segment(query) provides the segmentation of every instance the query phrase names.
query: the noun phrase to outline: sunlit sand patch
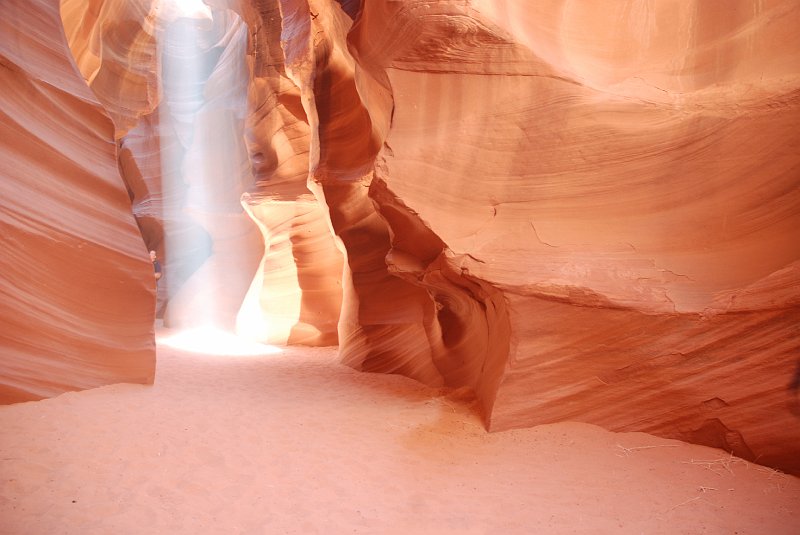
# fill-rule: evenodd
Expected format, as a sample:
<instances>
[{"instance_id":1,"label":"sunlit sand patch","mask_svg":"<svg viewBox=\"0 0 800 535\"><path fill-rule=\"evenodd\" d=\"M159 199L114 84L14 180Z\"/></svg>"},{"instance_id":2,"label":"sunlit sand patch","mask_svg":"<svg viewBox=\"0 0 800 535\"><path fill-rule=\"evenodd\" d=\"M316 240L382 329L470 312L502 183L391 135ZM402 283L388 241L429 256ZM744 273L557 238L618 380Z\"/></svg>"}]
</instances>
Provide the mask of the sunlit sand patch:
<instances>
[{"instance_id":1,"label":"sunlit sand patch","mask_svg":"<svg viewBox=\"0 0 800 535\"><path fill-rule=\"evenodd\" d=\"M253 356L281 354L282 350L277 347L243 339L232 333L216 328L210 327L206 328L200 327L158 336L157 340L158 344L184 351L210 355L231 356Z\"/></svg>"}]
</instances>

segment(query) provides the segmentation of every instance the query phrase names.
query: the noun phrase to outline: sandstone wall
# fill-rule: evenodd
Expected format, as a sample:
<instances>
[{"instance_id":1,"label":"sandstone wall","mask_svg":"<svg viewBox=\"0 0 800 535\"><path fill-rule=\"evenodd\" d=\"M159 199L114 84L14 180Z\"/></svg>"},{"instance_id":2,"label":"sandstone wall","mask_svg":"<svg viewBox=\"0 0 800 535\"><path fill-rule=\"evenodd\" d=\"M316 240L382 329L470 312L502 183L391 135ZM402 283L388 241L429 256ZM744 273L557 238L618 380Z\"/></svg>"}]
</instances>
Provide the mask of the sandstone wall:
<instances>
[{"instance_id":1,"label":"sandstone wall","mask_svg":"<svg viewBox=\"0 0 800 535\"><path fill-rule=\"evenodd\" d=\"M798 472L798 402L787 389L800 357L799 314L800 137L795 127L800 117L800 41L793 29L800 21L800 8L793 2L739 3L729 9L698 2L617 2L598 10L572 2L473 2L469 3L376 1L365 4L352 27L334 5L310 1L315 33L314 105L319 112L319 164L314 171L348 255L355 299L344 303L343 320L356 317L353 337L341 339L343 359L364 369L399 371L429 382L471 387L478 393L489 429L498 430L563 420L589 421L613 430L639 430L725 448L741 456ZM420 289L417 305L398 306L397 292L410 299ZM397 320L415 307L419 310L414 321Z\"/></svg>"},{"instance_id":2,"label":"sandstone wall","mask_svg":"<svg viewBox=\"0 0 800 535\"><path fill-rule=\"evenodd\" d=\"M62 0L62 13L72 49L85 78L114 118L121 149L121 170L133 197L133 210L147 245L157 251L164 267L158 304L168 326L181 328L209 322L258 341L273 343L335 344L340 302L341 256L323 219L307 216L320 210L306 186L310 132L297 87L285 76L280 38L282 27L278 2L209 2L210 8L184 14L173 4L148 1L96 0L92 2ZM294 214L291 223L276 213ZM276 209L274 213L260 208L269 205Z\"/></svg>"},{"instance_id":3,"label":"sandstone wall","mask_svg":"<svg viewBox=\"0 0 800 535\"><path fill-rule=\"evenodd\" d=\"M0 402L25 401L116 382L152 383L155 364L153 329L155 281L142 239L131 213L131 203L118 171L113 124L77 70L64 37L57 1L8 1L0 3L0 148L0 295Z\"/></svg>"}]
</instances>

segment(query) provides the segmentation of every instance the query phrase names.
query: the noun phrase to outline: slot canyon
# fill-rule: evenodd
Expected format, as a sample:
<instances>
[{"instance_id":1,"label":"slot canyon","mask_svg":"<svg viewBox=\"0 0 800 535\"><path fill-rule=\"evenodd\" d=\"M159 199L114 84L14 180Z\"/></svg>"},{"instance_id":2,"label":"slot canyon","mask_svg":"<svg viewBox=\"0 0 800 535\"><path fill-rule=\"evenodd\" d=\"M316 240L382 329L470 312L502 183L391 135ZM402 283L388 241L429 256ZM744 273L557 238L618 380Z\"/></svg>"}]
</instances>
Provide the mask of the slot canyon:
<instances>
[{"instance_id":1,"label":"slot canyon","mask_svg":"<svg viewBox=\"0 0 800 535\"><path fill-rule=\"evenodd\" d=\"M164 378L196 385L210 407L220 382L234 376L253 384L237 404L261 404L285 382L310 382L334 408L344 395L356 395L359 405L440 407L453 430L472 423L464 442L539 436L560 425L613 444L613 437L645 437L644 453L631 441L604 463L704 446L729 462L711 468L709 477L729 477L734 459L754 478L780 475L785 518L800 513L800 101L800 3L794 0L615 0L610 2L481 0L1 0L0 5L0 353L0 424L34 417L46 406L66 418L93 419L90 398L112 405L115 389L134 388L139 404ZM170 333L219 331L255 347L274 348L278 376L262 375L264 392L240 360L219 358L208 377L181 372L182 353L156 341ZM354 524L374 533L572 532L564 523L529 529L487 522L481 527ZM348 533L300 523L294 529L209 531L237 533ZM0 510L8 512L16 492L2 469ZM6 531L0 533L56 533L15 524ZM777 514L769 533L793 530ZM370 425L389 425L394 417L388 408ZM150 250L158 256L163 276L155 281ZM11 455L13 439L0 438L0 453ZM137 531L87 531L67 522L67 533ZM341 396L327 390L326 379L340 386ZM68 417L70 403L86 412Z\"/></svg>"}]
</instances>

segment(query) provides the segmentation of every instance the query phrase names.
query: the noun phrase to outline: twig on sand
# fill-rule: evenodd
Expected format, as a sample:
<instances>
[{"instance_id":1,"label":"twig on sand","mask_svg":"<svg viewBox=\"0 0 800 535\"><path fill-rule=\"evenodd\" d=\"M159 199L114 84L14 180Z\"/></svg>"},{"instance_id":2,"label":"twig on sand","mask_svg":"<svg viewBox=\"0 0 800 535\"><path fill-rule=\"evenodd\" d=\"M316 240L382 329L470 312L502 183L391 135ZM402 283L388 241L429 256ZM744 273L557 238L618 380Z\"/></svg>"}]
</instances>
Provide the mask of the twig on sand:
<instances>
[{"instance_id":1,"label":"twig on sand","mask_svg":"<svg viewBox=\"0 0 800 535\"><path fill-rule=\"evenodd\" d=\"M710 501L703 498L702 493L706 490L718 490L708 487L700 487L701 494L675 505L670 508L665 512L670 512L680 507L696 501L701 501L711 506L719 508L720 506Z\"/></svg>"},{"instance_id":2,"label":"twig on sand","mask_svg":"<svg viewBox=\"0 0 800 535\"><path fill-rule=\"evenodd\" d=\"M617 446L621 451L626 456L630 455L630 453L637 450L652 449L656 448L679 447L679 444L663 444L647 446L629 447L625 447L617 443Z\"/></svg>"},{"instance_id":3,"label":"twig on sand","mask_svg":"<svg viewBox=\"0 0 800 535\"><path fill-rule=\"evenodd\" d=\"M758 466L757 469L763 472L769 473L768 479L772 479L775 476L786 476L786 474L780 470L773 468L765 466Z\"/></svg>"},{"instance_id":4,"label":"twig on sand","mask_svg":"<svg viewBox=\"0 0 800 535\"><path fill-rule=\"evenodd\" d=\"M701 466L706 469L711 471L718 475L722 476L723 472L719 469L723 469L731 475L735 475L731 467L735 464L747 464L743 459L736 457L731 453L728 458L724 458L709 460L698 460L692 459L688 461L683 461L684 464L689 464Z\"/></svg>"},{"instance_id":5,"label":"twig on sand","mask_svg":"<svg viewBox=\"0 0 800 535\"><path fill-rule=\"evenodd\" d=\"M680 503L673 506L669 509L666 511L669 512L679 507L683 506L700 499L700 496L696 496L692 498Z\"/></svg>"},{"instance_id":6,"label":"twig on sand","mask_svg":"<svg viewBox=\"0 0 800 535\"><path fill-rule=\"evenodd\" d=\"M772 482L772 485L763 492L767 492L773 490L783 491L788 481L787 474L777 469L760 465L757 469L762 472L769 473L767 480ZM773 480L774 479L777 475L777 479Z\"/></svg>"}]
</instances>

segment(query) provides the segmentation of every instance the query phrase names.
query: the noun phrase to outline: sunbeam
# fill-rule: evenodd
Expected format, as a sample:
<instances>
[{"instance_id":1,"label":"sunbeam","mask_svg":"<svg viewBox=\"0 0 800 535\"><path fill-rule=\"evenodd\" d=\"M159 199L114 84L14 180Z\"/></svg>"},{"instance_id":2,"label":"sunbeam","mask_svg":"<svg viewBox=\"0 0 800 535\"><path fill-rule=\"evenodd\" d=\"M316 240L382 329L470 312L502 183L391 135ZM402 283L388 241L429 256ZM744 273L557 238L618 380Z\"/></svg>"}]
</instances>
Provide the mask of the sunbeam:
<instances>
[{"instance_id":1,"label":"sunbeam","mask_svg":"<svg viewBox=\"0 0 800 535\"><path fill-rule=\"evenodd\" d=\"M164 324L172 328L190 329L193 338L203 339L198 330L214 334L213 350L229 354L222 341L235 345L233 335L246 293L259 267L260 253L252 241L261 242L260 233L241 206L241 196L252 182L249 158L244 139L244 121L248 112L247 92L250 73L246 62L247 26L233 11L210 8L200 0L162 2L162 25L158 45L161 64L161 103L159 108L166 267L168 301Z\"/></svg>"}]
</instances>

